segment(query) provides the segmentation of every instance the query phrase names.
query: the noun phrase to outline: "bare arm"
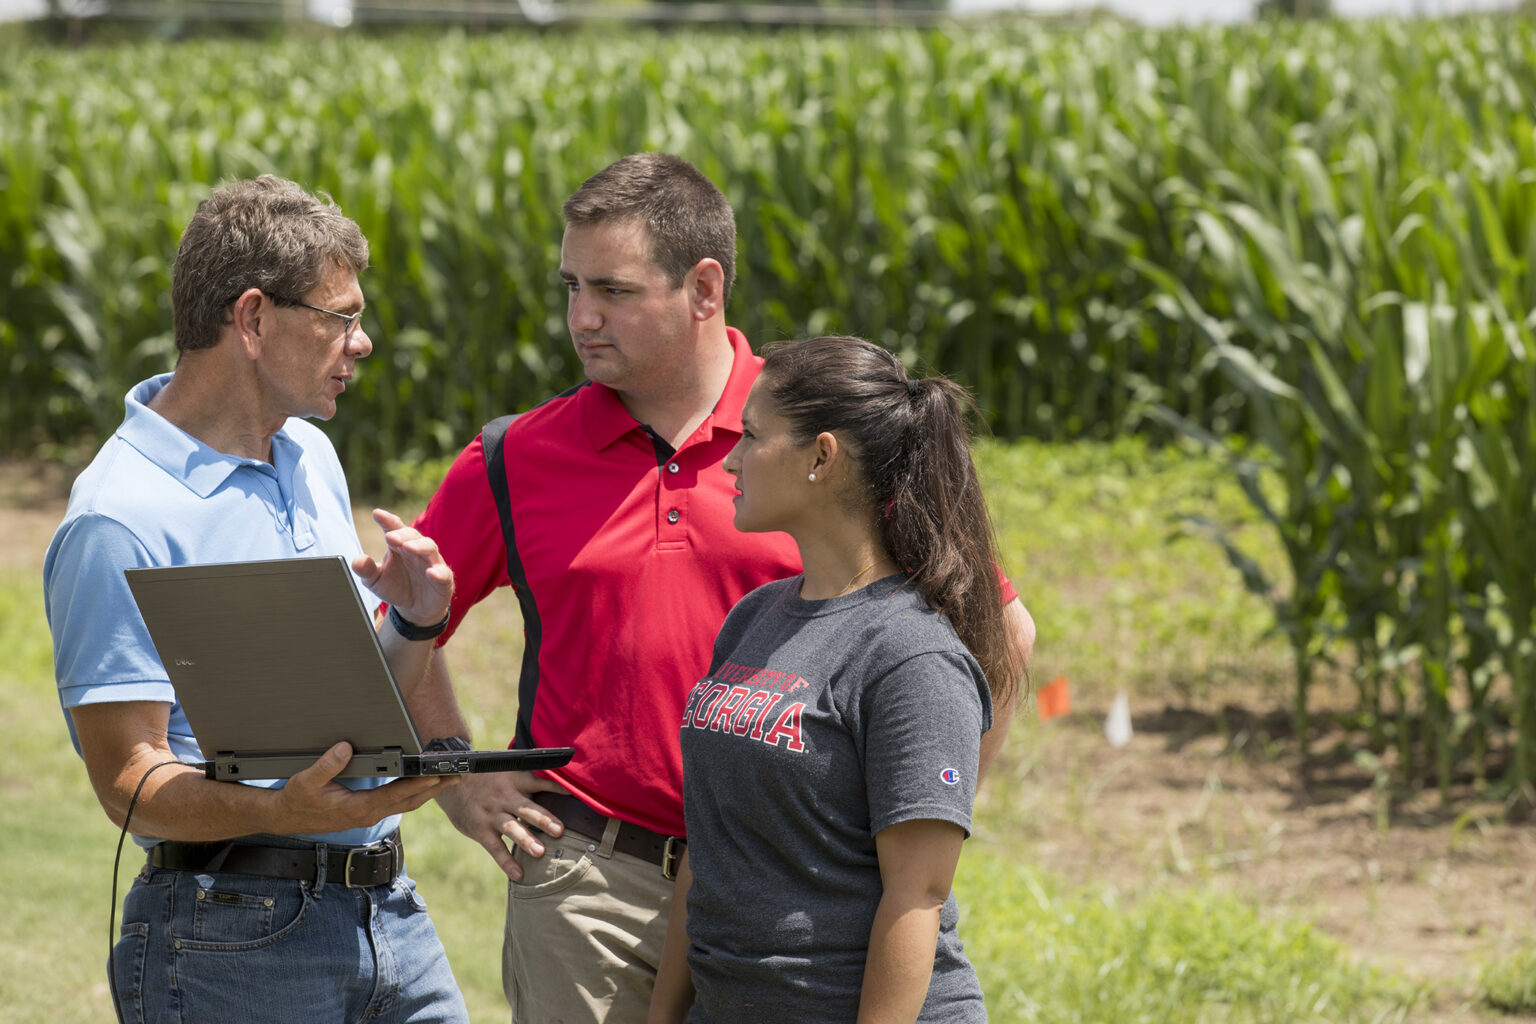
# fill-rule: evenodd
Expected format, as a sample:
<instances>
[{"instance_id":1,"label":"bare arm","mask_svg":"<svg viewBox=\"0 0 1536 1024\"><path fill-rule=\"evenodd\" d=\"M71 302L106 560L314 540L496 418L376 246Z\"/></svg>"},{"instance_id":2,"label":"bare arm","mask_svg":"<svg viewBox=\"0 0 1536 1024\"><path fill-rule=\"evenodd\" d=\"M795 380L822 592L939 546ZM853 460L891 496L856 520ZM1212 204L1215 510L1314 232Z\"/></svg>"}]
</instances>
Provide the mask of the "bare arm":
<instances>
[{"instance_id":1,"label":"bare arm","mask_svg":"<svg viewBox=\"0 0 1536 1024\"><path fill-rule=\"evenodd\" d=\"M542 856L545 846L527 824L557 836L564 830L559 820L531 799L531 794L542 790L564 792L563 788L528 771L463 776L460 785L439 792L440 805L458 830L480 843L509 878L520 881L522 874L506 841L520 845L534 856ZM435 542L387 511L375 509L372 517L384 531L388 549L382 564L365 557L358 560L353 567L374 592L412 622L428 626L446 616L452 596L453 576ZM403 689L414 721L425 739L456 737L470 740L469 729L458 706L445 654L430 641L408 641L386 621L379 626L380 642Z\"/></svg>"},{"instance_id":2,"label":"bare arm","mask_svg":"<svg viewBox=\"0 0 1536 1024\"><path fill-rule=\"evenodd\" d=\"M979 777L984 779L993 761L1004 744L1017 707L1021 703L1026 671L1036 636L1035 624L1030 614L1019 599L1016 598L1004 606L1004 614L1018 668L1019 684L1014 690L1012 700L993 708L993 726L981 737Z\"/></svg>"},{"instance_id":3,"label":"bare arm","mask_svg":"<svg viewBox=\"0 0 1536 1024\"><path fill-rule=\"evenodd\" d=\"M682 1024L687 1018L695 993L687 960L689 941L687 935L687 895L693 881L686 846L677 871L667 929L648 1015L648 1024Z\"/></svg>"},{"instance_id":4,"label":"bare arm","mask_svg":"<svg viewBox=\"0 0 1536 1024\"><path fill-rule=\"evenodd\" d=\"M458 737L468 741L472 740L469 727L460 709L446 662L446 657L442 648L434 648L427 659L423 678L406 701L413 721L424 742L441 738Z\"/></svg>"},{"instance_id":5,"label":"bare arm","mask_svg":"<svg viewBox=\"0 0 1536 1024\"><path fill-rule=\"evenodd\" d=\"M929 819L903 822L879 832L875 838L883 891L871 930L857 1024L910 1024L916 1020L928 992L935 955L941 910L948 897L961 850L963 830L953 823Z\"/></svg>"},{"instance_id":6,"label":"bare arm","mask_svg":"<svg viewBox=\"0 0 1536 1024\"><path fill-rule=\"evenodd\" d=\"M375 789L355 792L334 781L351 757L351 746L341 742L322 755L315 765L293 776L283 789L268 789L207 779L200 769L176 767L161 769L147 779L133 814L132 827L135 834L164 839L208 841L259 833L308 834L369 827L388 816L413 810L457 780L441 777L399 780ZM70 710L92 786L109 819L121 827L135 789L148 770L160 761L176 761L166 739L170 704L141 701L84 705Z\"/></svg>"},{"instance_id":7,"label":"bare arm","mask_svg":"<svg viewBox=\"0 0 1536 1024\"><path fill-rule=\"evenodd\" d=\"M435 542L404 523L399 517L383 509L375 509L371 515L384 532L386 550L381 563L366 555L353 560L353 569L378 597L389 604L409 622L424 626L438 623L446 616L453 593L453 573L442 557ZM378 629L381 646L404 695L409 700L424 678L433 647L431 640L409 641L385 621Z\"/></svg>"},{"instance_id":8,"label":"bare arm","mask_svg":"<svg viewBox=\"0 0 1536 1024\"><path fill-rule=\"evenodd\" d=\"M530 825L556 837L564 830L560 820L530 798L538 791L566 792L559 784L529 772L501 772L464 776L461 785L438 794L440 806L458 830L481 845L510 879L518 882L523 876L507 842L523 847L532 856L542 856L545 849L540 837L526 826ZM469 740L468 728L456 703L445 652L438 648L427 663L426 674L410 707L421 732L428 737L460 736Z\"/></svg>"}]
</instances>

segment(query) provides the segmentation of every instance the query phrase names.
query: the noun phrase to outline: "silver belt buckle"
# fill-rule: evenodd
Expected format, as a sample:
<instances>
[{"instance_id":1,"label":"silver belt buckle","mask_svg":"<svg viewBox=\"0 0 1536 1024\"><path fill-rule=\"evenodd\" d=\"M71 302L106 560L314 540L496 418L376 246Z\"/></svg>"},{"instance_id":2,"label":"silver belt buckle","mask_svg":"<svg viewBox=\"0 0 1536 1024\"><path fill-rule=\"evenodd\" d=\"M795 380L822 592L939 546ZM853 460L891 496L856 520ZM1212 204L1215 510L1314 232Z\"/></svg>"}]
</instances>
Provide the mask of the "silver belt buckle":
<instances>
[{"instance_id":1,"label":"silver belt buckle","mask_svg":"<svg viewBox=\"0 0 1536 1024\"><path fill-rule=\"evenodd\" d=\"M344 871L344 885L348 888L360 888L383 883L379 882L353 882L354 858L359 855L373 856L387 851L390 855L391 872L387 881L391 881L400 873L402 866L402 853L399 843L392 839L387 839L380 843L365 847L354 848L348 851Z\"/></svg>"}]
</instances>

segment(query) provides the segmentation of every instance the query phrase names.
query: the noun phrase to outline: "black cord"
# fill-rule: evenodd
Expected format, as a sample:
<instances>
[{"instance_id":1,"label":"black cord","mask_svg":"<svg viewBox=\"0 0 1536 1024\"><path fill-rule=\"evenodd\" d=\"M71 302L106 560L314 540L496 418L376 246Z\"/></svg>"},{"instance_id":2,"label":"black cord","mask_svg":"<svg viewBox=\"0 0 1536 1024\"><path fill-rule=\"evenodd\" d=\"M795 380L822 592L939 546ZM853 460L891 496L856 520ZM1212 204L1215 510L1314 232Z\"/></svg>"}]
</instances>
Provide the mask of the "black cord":
<instances>
[{"instance_id":1,"label":"black cord","mask_svg":"<svg viewBox=\"0 0 1536 1024\"><path fill-rule=\"evenodd\" d=\"M142 790L150 775L157 770L168 765L182 765L187 763L177 760L166 760L155 764L145 771L138 784L127 808L114 859L112 874L111 901L109 916L109 954L108 958L109 984L115 1015L120 1024L125 1024L115 979L115 953L116 937L115 914L117 903L118 878L121 854L133 812ZM196 767L188 763L187 767Z\"/></svg>"}]
</instances>

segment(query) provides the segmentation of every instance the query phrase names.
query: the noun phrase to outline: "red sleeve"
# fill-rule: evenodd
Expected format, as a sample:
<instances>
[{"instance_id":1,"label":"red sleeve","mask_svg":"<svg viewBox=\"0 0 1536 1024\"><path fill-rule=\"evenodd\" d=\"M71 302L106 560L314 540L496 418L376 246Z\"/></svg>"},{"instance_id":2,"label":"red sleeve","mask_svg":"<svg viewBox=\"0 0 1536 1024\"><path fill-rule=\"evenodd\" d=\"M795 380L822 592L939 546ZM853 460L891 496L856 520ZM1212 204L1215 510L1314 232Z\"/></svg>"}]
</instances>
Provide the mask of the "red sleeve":
<instances>
[{"instance_id":1,"label":"red sleeve","mask_svg":"<svg viewBox=\"0 0 1536 1024\"><path fill-rule=\"evenodd\" d=\"M442 483L413 525L423 534L435 540L445 560L456 575L448 627L437 643L440 647L450 639L469 610L496 589L509 584L506 566L506 550L498 513L487 476L481 437L477 436L454 461Z\"/></svg>"},{"instance_id":2,"label":"red sleeve","mask_svg":"<svg viewBox=\"0 0 1536 1024\"><path fill-rule=\"evenodd\" d=\"M1000 603L1005 605L1018 598L1018 594L1014 586L1003 570L1002 565L998 564L994 566L998 576L1000 589Z\"/></svg>"}]
</instances>

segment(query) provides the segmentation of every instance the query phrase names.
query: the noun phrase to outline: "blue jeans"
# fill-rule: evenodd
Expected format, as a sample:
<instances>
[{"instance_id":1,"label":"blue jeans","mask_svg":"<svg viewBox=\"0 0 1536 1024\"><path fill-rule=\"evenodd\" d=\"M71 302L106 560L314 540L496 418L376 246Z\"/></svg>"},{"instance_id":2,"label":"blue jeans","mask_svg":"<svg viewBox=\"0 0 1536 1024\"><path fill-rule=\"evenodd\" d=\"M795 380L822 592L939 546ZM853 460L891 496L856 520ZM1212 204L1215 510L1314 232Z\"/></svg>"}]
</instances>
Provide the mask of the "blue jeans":
<instances>
[{"instance_id":1,"label":"blue jeans","mask_svg":"<svg viewBox=\"0 0 1536 1024\"><path fill-rule=\"evenodd\" d=\"M198 873L145 866L124 901L121 932L114 951L116 985L124 1020L133 1024L261 1024L302 1021L318 1024L392 1024L436 1022L467 1024L467 1012L436 930L411 880L403 873L390 884L351 889L322 877L312 883L228 873Z\"/></svg>"}]
</instances>

